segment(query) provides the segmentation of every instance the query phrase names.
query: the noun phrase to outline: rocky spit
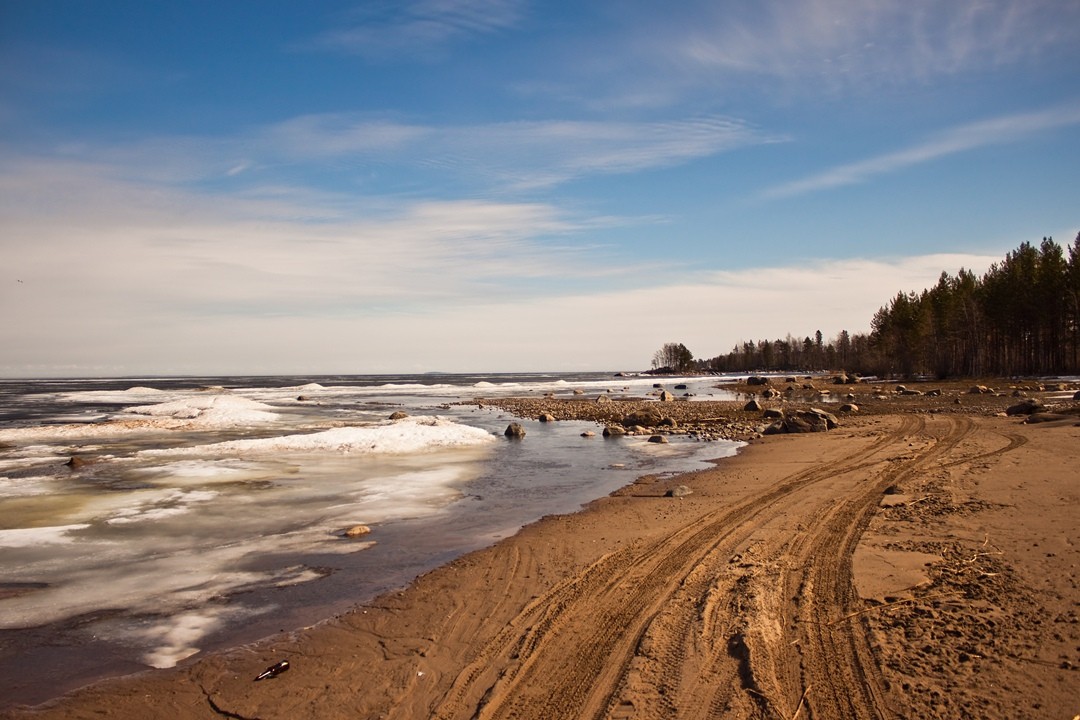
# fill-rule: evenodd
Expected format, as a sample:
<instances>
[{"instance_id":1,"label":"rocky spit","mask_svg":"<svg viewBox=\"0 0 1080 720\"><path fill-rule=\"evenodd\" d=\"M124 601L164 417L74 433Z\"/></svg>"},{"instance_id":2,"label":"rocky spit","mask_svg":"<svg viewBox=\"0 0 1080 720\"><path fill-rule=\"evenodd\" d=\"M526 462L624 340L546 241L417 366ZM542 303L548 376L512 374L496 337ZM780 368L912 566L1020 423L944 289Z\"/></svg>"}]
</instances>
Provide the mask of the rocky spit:
<instances>
[{"instance_id":1,"label":"rocky spit","mask_svg":"<svg viewBox=\"0 0 1080 720\"><path fill-rule=\"evenodd\" d=\"M760 412L744 411L740 409L743 404L725 401L675 402L640 399L618 399L600 403L595 399L548 398L504 398L479 401L482 405L499 408L521 418L538 419L548 415L552 421L575 420L596 422L605 435L640 435L657 436L684 435L703 441L718 440L747 440L761 435L769 423Z\"/></svg>"},{"instance_id":2,"label":"rocky spit","mask_svg":"<svg viewBox=\"0 0 1080 720\"><path fill-rule=\"evenodd\" d=\"M1032 422L1055 411L1078 412L1077 399L1048 402L1052 394L1076 391L1074 383L1051 384L998 381L995 386L973 384L969 381L896 383L872 382L841 376L749 378L742 382L717 386L736 393L739 400L698 400L675 395L661 386L646 397L612 395L559 397L555 396L479 399L466 403L499 408L517 417L548 422L571 420L596 422L605 435L647 435L659 442L667 436L680 435L704 441L723 440L748 441L770 433L824 431L855 415L893 414L897 412L995 415L1032 414Z\"/></svg>"}]
</instances>

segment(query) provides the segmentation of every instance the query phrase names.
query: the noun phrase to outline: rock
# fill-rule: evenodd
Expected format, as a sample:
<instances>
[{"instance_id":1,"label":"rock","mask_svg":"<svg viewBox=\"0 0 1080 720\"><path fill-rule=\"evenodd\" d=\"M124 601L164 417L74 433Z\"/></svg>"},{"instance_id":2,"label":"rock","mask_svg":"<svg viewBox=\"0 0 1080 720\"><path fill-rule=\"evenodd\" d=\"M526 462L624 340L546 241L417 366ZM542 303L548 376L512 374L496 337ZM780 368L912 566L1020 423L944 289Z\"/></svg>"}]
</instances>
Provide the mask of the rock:
<instances>
[{"instance_id":1,"label":"rock","mask_svg":"<svg viewBox=\"0 0 1080 720\"><path fill-rule=\"evenodd\" d=\"M1080 390L1079 390L1074 394L1073 399L1074 400L1080 400Z\"/></svg>"},{"instance_id":2,"label":"rock","mask_svg":"<svg viewBox=\"0 0 1080 720\"><path fill-rule=\"evenodd\" d=\"M849 376L843 374L835 376L832 380L833 384L839 385L848 384L853 381L847 377Z\"/></svg>"},{"instance_id":3,"label":"rock","mask_svg":"<svg viewBox=\"0 0 1080 720\"><path fill-rule=\"evenodd\" d=\"M942 393L941 389L936 388L926 392L926 396L931 397L941 397Z\"/></svg>"},{"instance_id":4,"label":"rock","mask_svg":"<svg viewBox=\"0 0 1080 720\"><path fill-rule=\"evenodd\" d=\"M657 424L658 427L678 428L678 424L676 420L670 417L662 417Z\"/></svg>"},{"instance_id":5,"label":"rock","mask_svg":"<svg viewBox=\"0 0 1080 720\"><path fill-rule=\"evenodd\" d=\"M1038 399L1028 398L1022 402L1006 409L1006 415L1010 416L1021 415L1030 415L1041 412L1045 412L1046 409Z\"/></svg>"},{"instance_id":6,"label":"rock","mask_svg":"<svg viewBox=\"0 0 1080 720\"><path fill-rule=\"evenodd\" d=\"M675 400L675 396L671 393L666 390L662 390L659 396L659 400L662 402L670 402Z\"/></svg>"},{"instance_id":7,"label":"rock","mask_svg":"<svg viewBox=\"0 0 1080 720\"><path fill-rule=\"evenodd\" d=\"M407 418L409 417L409 414L403 411L396 411L390 415L389 418L391 421L395 421Z\"/></svg>"},{"instance_id":8,"label":"rock","mask_svg":"<svg viewBox=\"0 0 1080 720\"><path fill-rule=\"evenodd\" d=\"M304 402L309 400L308 396L300 395L295 399L299 402Z\"/></svg>"},{"instance_id":9,"label":"rock","mask_svg":"<svg viewBox=\"0 0 1080 720\"><path fill-rule=\"evenodd\" d=\"M839 427L839 422L836 416L823 410L816 408L810 408L806 413L813 415L823 420L826 424L828 429L834 429Z\"/></svg>"},{"instance_id":10,"label":"rock","mask_svg":"<svg viewBox=\"0 0 1080 720\"><path fill-rule=\"evenodd\" d=\"M785 382L788 383L795 383L797 382L797 378L793 376L790 376L785 378Z\"/></svg>"},{"instance_id":11,"label":"rock","mask_svg":"<svg viewBox=\"0 0 1080 720\"><path fill-rule=\"evenodd\" d=\"M652 387L655 389L662 389L663 387L664 386L660 383L654 383Z\"/></svg>"},{"instance_id":12,"label":"rock","mask_svg":"<svg viewBox=\"0 0 1080 720\"><path fill-rule=\"evenodd\" d=\"M348 538L354 538L363 536L368 534L371 532L371 528L365 525L355 525L345 530L342 534L343 537Z\"/></svg>"},{"instance_id":13,"label":"rock","mask_svg":"<svg viewBox=\"0 0 1080 720\"><path fill-rule=\"evenodd\" d=\"M858 412L859 410L858 406L853 403L847 403L839 407L839 411L849 413Z\"/></svg>"},{"instance_id":14,"label":"rock","mask_svg":"<svg viewBox=\"0 0 1080 720\"><path fill-rule=\"evenodd\" d=\"M576 395L583 395L585 391L579 388L578 389L574 389L573 394Z\"/></svg>"},{"instance_id":15,"label":"rock","mask_svg":"<svg viewBox=\"0 0 1080 720\"><path fill-rule=\"evenodd\" d=\"M543 413L538 416L538 421L545 423L555 422L555 418L548 413Z\"/></svg>"},{"instance_id":16,"label":"rock","mask_svg":"<svg viewBox=\"0 0 1080 720\"><path fill-rule=\"evenodd\" d=\"M610 396L606 394L600 394L596 399L596 403L611 403L612 401Z\"/></svg>"},{"instance_id":17,"label":"rock","mask_svg":"<svg viewBox=\"0 0 1080 720\"><path fill-rule=\"evenodd\" d=\"M634 412L624 417L620 423L625 427L636 426L656 426L661 422L662 418L661 414L656 410L652 408L647 408L640 411Z\"/></svg>"},{"instance_id":18,"label":"rock","mask_svg":"<svg viewBox=\"0 0 1080 720\"><path fill-rule=\"evenodd\" d=\"M787 414L764 430L764 434L823 432L838 427L838 422L835 416L820 409L812 408L811 409Z\"/></svg>"},{"instance_id":19,"label":"rock","mask_svg":"<svg viewBox=\"0 0 1080 720\"><path fill-rule=\"evenodd\" d=\"M756 386L764 386L770 384L770 379L766 377L762 376L749 376L746 381L747 385Z\"/></svg>"},{"instance_id":20,"label":"rock","mask_svg":"<svg viewBox=\"0 0 1080 720\"><path fill-rule=\"evenodd\" d=\"M977 385L972 387L968 390L968 394L991 394L992 390L985 386L981 385Z\"/></svg>"},{"instance_id":21,"label":"rock","mask_svg":"<svg viewBox=\"0 0 1080 720\"><path fill-rule=\"evenodd\" d=\"M678 384L674 386L675 391L676 390L687 390L688 388L686 384Z\"/></svg>"},{"instance_id":22,"label":"rock","mask_svg":"<svg viewBox=\"0 0 1080 720\"><path fill-rule=\"evenodd\" d=\"M613 425L605 427L602 433L604 437L610 437L623 436L627 434L627 430L620 426Z\"/></svg>"},{"instance_id":23,"label":"rock","mask_svg":"<svg viewBox=\"0 0 1080 720\"><path fill-rule=\"evenodd\" d=\"M692 494L692 489L685 485L680 485L665 492L665 497L680 498Z\"/></svg>"},{"instance_id":24,"label":"rock","mask_svg":"<svg viewBox=\"0 0 1080 720\"><path fill-rule=\"evenodd\" d=\"M767 419L778 419L783 417L783 413L780 409L770 408L763 411L763 417Z\"/></svg>"},{"instance_id":25,"label":"rock","mask_svg":"<svg viewBox=\"0 0 1080 720\"><path fill-rule=\"evenodd\" d=\"M756 400L750 400L743 408L744 411L753 412L760 412L763 408L760 402Z\"/></svg>"},{"instance_id":26,"label":"rock","mask_svg":"<svg viewBox=\"0 0 1080 720\"><path fill-rule=\"evenodd\" d=\"M769 399L780 396L780 392L771 388L768 388L762 392L762 398Z\"/></svg>"},{"instance_id":27,"label":"rock","mask_svg":"<svg viewBox=\"0 0 1080 720\"><path fill-rule=\"evenodd\" d=\"M86 459L80 456L74 455L64 465L74 470L76 470L91 464L92 461Z\"/></svg>"},{"instance_id":28,"label":"rock","mask_svg":"<svg viewBox=\"0 0 1080 720\"><path fill-rule=\"evenodd\" d=\"M899 393L903 394L903 393L907 392L907 390L906 386L902 385L897 385L895 389L896 392Z\"/></svg>"},{"instance_id":29,"label":"rock","mask_svg":"<svg viewBox=\"0 0 1080 720\"><path fill-rule=\"evenodd\" d=\"M518 423L512 421L507 427L504 433L505 436L510 438L519 439L523 438L526 434L524 427Z\"/></svg>"},{"instance_id":30,"label":"rock","mask_svg":"<svg viewBox=\"0 0 1080 720\"><path fill-rule=\"evenodd\" d=\"M899 394L905 396L920 396L923 394L921 391L908 389L903 389L905 390L899 391Z\"/></svg>"},{"instance_id":31,"label":"rock","mask_svg":"<svg viewBox=\"0 0 1080 720\"><path fill-rule=\"evenodd\" d=\"M1024 420L1024 424L1035 424L1059 421L1071 421L1080 420L1079 417L1055 413L1043 412L1038 412L1031 415Z\"/></svg>"},{"instance_id":32,"label":"rock","mask_svg":"<svg viewBox=\"0 0 1080 720\"><path fill-rule=\"evenodd\" d=\"M648 439L648 443L665 444L669 442L665 436L661 435L653 435Z\"/></svg>"},{"instance_id":33,"label":"rock","mask_svg":"<svg viewBox=\"0 0 1080 720\"><path fill-rule=\"evenodd\" d=\"M581 433L581 437L585 437L588 438L595 437L595 432L591 431L585 431Z\"/></svg>"}]
</instances>

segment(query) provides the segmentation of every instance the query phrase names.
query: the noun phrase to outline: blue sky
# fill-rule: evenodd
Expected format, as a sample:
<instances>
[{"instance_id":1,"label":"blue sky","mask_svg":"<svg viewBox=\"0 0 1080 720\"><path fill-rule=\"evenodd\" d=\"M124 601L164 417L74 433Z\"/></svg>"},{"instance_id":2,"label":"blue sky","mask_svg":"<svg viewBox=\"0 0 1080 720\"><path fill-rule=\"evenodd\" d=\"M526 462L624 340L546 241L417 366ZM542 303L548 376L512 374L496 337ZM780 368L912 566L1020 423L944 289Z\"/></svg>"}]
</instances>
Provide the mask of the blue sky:
<instances>
[{"instance_id":1,"label":"blue sky","mask_svg":"<svg viewBox=\"0 0 1080 720\"><path fill-rule=\"evenodd\" d=\"M871 0L539 3L522 0L418 0L414 2L188 2L4 0L0 4L0 242L1 374L5 376L639 369L664 342L684 342L699 358L724 353L741 340L867 331L873 312L897 292L931 286L942 270L984 269L1020 243L1050 235L1065 245L1080 231L1080 45L1080 2Z\"/></svg>"}]
</instances>

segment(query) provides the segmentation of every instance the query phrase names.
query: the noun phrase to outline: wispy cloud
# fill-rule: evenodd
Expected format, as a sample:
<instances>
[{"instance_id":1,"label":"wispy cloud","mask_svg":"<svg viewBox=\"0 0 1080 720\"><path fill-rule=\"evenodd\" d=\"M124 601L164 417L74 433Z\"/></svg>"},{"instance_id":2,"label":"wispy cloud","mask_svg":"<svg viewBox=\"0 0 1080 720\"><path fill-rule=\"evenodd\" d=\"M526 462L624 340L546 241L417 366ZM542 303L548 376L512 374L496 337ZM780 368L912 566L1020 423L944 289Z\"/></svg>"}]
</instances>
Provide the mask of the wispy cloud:
<instances>
[{"instance_id":1,"label":"wispy cloud","mask_svg":"<svg viewBox=\"0 0 1080 720\"><path fill-rule=\"evenodd\" d=\"M296 161L351 154L425 167L429 170L456 173L498 188L524 189L546 187L588 176L627 173L676 165L746 146L785 141L784 137L761 130L737 119L716 116L661 122L619 122L566 120L509 122L464 126L422 126L335 116L313 116L284 123L267 130L267 151L288 151Z\"/></svg>"},{"instance_id":2,"label":"wispy cloud","mask_svg":"<svg viewBox=\"0 0 1080 720\"><path fill-rule=\"evenodd\" d=\"M364 8L342 22L342 26L323 33L312 42L317 47L373 57L395 57L400 60L400 53L407 52L426 54L441 49L450 42L511 30L525 18L525 0L414 0L406 3L386 3Z\"/></svg>"},{"instance_id":3,"label":"wispy cloud","mask_svg":"<svg viewBox=\"0 0 1080 720\"><path fill-rule=\"evenodd\" d=\"M439 183L449 179L485 192L508 192L550 187L584 177L631 173L679 165L747 146L787 141L787 137L762 130L735 118L713 116L653 122L564 120L507 122L449 126L426 125L351 114L305 115L255 130L244 136L206 137L158 137L120 145L70 144L55 151L61 156L111 166L129 178L166 183L197 183L224 179L261 184L301 175L306 168L315 173L345 173L357 180L374 166L403 169L415 173L414 182Z\"/></svg>"},{"instance_id":4,"label":"wispy cloud","mask_svg":"<svg viewBox=\"0 0 1080 720\"><path fill-rule=\"evenodd\" d=\"M1012 115L969 124L950 129L928 139L924 142L898 151L835 167L815 175L768 189L761 195L766 198L790 197L839 187L863 183L877 176L886 174L955 154L991 145L1014 142L1037 133L1073 125L1080 124L1080 106L1075 104L1031 113Z\"/></svg>"},{"instance_id":5,"label":"wispy cloud","mask_svg":"<svg viewBox=\"0 0 1080 720\"><path fill-rule=\"evenodd\" d=\"M1068 29L1080 23L1080 5L1052 0L984 0L980 2L943 2L928 0L766 0L758 3L721 3L707 13L708 19L685 31L678 52L689 62L714 71L792 79L813 78L839 84L866 81L903 82L1013 63L1071 41Z\"/></svg>"}]
</instances>

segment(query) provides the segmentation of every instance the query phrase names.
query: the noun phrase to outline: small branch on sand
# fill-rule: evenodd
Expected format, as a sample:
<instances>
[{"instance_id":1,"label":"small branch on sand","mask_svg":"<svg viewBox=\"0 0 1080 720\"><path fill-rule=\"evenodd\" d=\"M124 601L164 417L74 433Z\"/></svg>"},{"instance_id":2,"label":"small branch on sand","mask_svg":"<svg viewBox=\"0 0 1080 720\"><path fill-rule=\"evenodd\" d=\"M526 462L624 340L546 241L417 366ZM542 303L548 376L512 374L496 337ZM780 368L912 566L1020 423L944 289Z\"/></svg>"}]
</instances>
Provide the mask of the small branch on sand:
<instances>
[{"instance_id":1,"label":"small branch on sand","mask_svg":"<svg viewBox=\"0 0 1080 720\"><path fill-rule=\"evenodd\" d=\"M989 536L987 535L984 540L983 544L980 546L980 550L976 551L971 558L966 562L970 564L976 562L981 557L996 555L1003 555L1004 553L1000 551L982 551L982 549L987 547L989 540Z\"/></svg>"},{"instance_id":2,"label":"small branch on sand","mask_svg":"<svg viewBox=\"0 0 1080 720\"><path fill-rule=\"evenodd\" d=\"M807 696L809 692L813 685L808 685L803 692L797 707L794 713L789 720L796 720L798 717L805 703Z\"/></svg>"},{"instance_id":3,"label":"small branch on sand","mask_svg":"<svg viewBox=\"0 0 1080 720\"><path fill-rule=\"evenodd\" d=\"M941 593L934 595L929 595L918 598L908 598L873 606L856 611L826 624L827 628L857 616L898 605L903 604L911 604L926 600L938 599L962 594L962 591L949 591L951 592Z\"/></svg>"}]
</instances>

